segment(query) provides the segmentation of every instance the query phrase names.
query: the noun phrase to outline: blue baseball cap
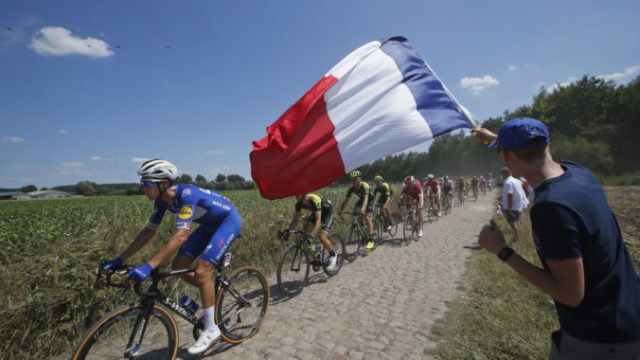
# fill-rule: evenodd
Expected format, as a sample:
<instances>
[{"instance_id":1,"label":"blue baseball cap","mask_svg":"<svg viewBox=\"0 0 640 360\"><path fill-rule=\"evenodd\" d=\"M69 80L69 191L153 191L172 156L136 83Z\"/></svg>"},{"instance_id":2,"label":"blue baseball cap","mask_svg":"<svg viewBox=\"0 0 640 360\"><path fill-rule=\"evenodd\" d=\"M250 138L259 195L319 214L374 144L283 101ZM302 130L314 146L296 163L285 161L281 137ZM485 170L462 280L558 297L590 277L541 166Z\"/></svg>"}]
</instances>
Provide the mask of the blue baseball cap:
<instances>
[{"instance_id":1,"label":"blue baseball cap","mask_svg":"<svg viewBox=\"0 0 640 360\"><path fill-rule=\"evenodd\" d=\"M505 149L512 150L524 150L540 148L549 144L549 133L544 123L535 119L522 117L513 119L505 123L499 130L497 139L488 145L490 147L498 146Z\"/></svg>"}]
</instances>

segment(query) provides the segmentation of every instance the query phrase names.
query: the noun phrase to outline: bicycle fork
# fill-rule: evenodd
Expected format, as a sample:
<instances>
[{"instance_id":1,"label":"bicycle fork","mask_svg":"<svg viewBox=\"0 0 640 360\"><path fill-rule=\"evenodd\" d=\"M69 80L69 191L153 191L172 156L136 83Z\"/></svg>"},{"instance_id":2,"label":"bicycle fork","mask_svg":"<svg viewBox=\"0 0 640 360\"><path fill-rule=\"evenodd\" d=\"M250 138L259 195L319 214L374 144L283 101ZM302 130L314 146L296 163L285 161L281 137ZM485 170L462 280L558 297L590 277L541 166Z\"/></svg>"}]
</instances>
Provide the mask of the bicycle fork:
<instances>
[{"instance_id":1,"label":"bicycle fork","mask_svg":"<svg viewBox=\"0 0 640 360\"><path fill-rule=\"evenodd\" d=\"M146 330L149 319L153 310L153 304L148 303L143 305L143 313L138 316L137 320L124 353L123 355L125 359L126 358L132 359L138 356L143 338Z\"/></svg>"}]
</instances>

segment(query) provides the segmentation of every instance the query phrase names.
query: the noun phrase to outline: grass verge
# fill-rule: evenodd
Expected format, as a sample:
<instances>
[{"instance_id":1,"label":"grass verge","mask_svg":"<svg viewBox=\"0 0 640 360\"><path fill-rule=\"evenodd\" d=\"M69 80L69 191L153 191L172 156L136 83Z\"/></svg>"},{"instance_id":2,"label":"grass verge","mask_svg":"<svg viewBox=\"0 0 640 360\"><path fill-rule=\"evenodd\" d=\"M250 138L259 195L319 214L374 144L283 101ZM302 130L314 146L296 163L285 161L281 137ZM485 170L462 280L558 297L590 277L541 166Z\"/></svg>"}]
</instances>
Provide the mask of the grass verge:
<instances>
[{"instance_id":1,"label":"grass verge","mask_svg":"<svg viewBox=\"0 0 640 360\"><path fill-rule=\"evenodd\" d=\"M445 317L435 323L432 335L438 346L427 354L441 359L548 359L551 332L559 328L556 312L551 298L521 278L518 274L487 251L482 250L471 256L467 263L467 269L460 286L463 295L447 304L449 309ZM640 268L640 221L637 216L640 206L640 186L622 186L618 187L604 187L611 206L618 218L624 238L637 270ZM523 217L521 239L518 243L510 244L519 254L538 266L541 266L533 243L528 215ZM496 216L496 222L505 234L510 234L506 221Z\"/></svg>"}]
</instances>

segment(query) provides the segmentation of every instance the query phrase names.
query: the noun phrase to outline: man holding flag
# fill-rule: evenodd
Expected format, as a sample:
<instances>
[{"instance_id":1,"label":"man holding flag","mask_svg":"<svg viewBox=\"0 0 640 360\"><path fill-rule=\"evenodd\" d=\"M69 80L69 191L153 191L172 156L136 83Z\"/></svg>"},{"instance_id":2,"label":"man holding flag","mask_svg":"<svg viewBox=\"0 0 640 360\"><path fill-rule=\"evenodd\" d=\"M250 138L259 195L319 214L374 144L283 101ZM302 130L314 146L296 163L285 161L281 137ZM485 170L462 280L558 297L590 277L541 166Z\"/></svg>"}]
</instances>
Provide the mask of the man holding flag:
<instances>
[{"instance_id":1,"label":"man holding flag","mask_svg":"<svg viewBox=\"0 0 640 360\"><path fill-rule=\"evenodd\" d=\"M267 136L253 143L253 150L250 155L253 178L258 185L262 196L268 199L276 199L313 191L328 185L355 168L389 154L395 153L424 142L434 137L459 128L471 128L478 124L475 119L463 106L459 104L435 73L404 37L394 37L380 41L373 41L355 50L336 65L274 123L267 128ZM318 176L317 168L323 168L322 176Z\"/></svg>"}]
</instances>

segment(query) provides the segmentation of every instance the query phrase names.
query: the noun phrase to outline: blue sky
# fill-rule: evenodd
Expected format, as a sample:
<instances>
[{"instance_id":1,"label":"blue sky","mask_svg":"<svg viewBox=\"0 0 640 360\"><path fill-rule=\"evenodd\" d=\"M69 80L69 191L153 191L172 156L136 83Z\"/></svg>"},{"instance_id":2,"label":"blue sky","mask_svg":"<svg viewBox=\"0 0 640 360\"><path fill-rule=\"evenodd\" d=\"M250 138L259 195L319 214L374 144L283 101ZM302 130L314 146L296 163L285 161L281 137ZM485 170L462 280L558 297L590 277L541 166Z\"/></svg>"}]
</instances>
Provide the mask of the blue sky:
<instances>
[{"instance_id":1,"label":"blue sky","mask_svg":"<svg viewBox=\"0 0 640 360\"><path fill-rule=\"evenodd\" d=\"M137 182L136 169L140 159L165 158L177 165L182 172L212 179L219 173L250 177L251 142L266 135L265 129L343 57L367 42L398 35L406 37L458 99L480 122L529 103L540 89L566 84L588 74L625 84L640 73L640 1L434 1L402 0L388 1L340 0L318 1L119 1L53 1L5 0L0 5L0 187L8 188L34 184L39 187L74 184L85 179L99 183ZM427 144L413 149L426 150Z\"/></svg>"}]
</instances>

